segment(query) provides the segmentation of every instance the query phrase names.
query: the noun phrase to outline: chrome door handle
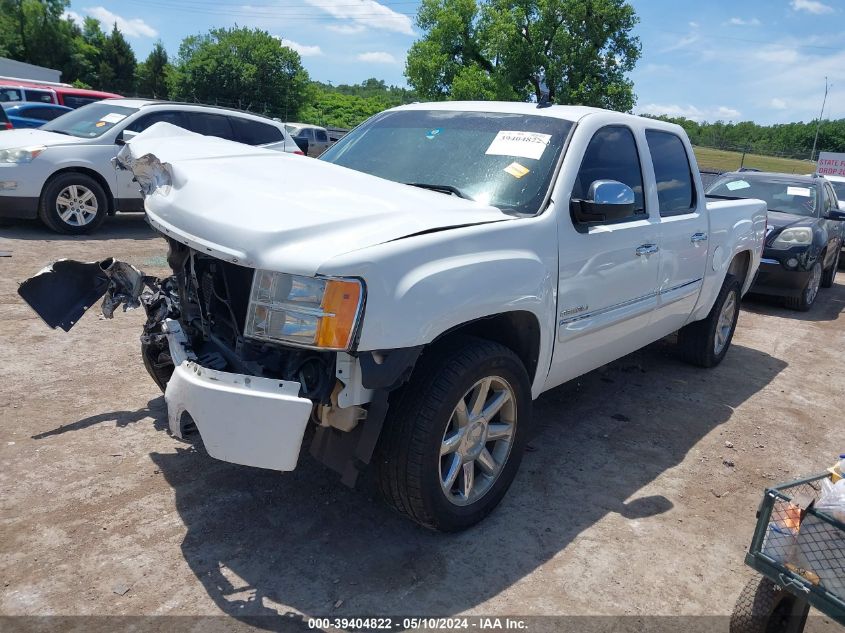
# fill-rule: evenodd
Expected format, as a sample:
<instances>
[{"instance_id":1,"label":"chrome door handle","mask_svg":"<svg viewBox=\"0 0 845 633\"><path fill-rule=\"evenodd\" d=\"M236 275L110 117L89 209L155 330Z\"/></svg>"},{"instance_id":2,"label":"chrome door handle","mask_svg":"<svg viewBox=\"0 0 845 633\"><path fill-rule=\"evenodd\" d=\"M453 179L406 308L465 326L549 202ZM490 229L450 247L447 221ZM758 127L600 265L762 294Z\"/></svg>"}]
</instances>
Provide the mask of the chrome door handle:
<instances>
[{"instance_id":1,"label":"chrome door handle","mask_svg":"<svg viewBox=\"0 0 845 633\"><path fill-rule=\"evenodd\" d=\"M659 247L655 244L645 244L636 248L635 252L637 256L641 256L646 255L657 253L659 251Z\"/></svg>"},{"instance_id":2,"label":"chrome door handle","mask_svg":"<svg viewBox=\"0 0 845 633\"><path fill-rule=\"evenodd\" d=\"M697 243L707 241L708 237L707 233L703 232L696 232L691 237L691 243Z\"/></svg>"}]
</instances>

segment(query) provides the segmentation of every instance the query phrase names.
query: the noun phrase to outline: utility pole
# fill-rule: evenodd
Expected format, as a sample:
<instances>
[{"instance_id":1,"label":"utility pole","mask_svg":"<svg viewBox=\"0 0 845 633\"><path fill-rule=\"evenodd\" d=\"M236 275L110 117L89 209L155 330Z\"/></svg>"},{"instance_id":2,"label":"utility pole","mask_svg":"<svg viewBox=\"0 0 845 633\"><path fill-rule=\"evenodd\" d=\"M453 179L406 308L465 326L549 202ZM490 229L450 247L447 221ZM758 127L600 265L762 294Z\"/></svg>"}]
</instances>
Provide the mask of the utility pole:
<instances>
[{"instance_id":1,"label":"utility pole","mask_svg":"<svg viewBox=\"0 0 845 633\"><path fill-rule=\"evenodd\" d=\"M829 88L828 83L828 79L825 75L825 89L821 111L820 116L817 122L817 126L812 151L811 149L810 161L814 160L817 144L819 132L827 97Z\"/></svg>"}]
</instances>

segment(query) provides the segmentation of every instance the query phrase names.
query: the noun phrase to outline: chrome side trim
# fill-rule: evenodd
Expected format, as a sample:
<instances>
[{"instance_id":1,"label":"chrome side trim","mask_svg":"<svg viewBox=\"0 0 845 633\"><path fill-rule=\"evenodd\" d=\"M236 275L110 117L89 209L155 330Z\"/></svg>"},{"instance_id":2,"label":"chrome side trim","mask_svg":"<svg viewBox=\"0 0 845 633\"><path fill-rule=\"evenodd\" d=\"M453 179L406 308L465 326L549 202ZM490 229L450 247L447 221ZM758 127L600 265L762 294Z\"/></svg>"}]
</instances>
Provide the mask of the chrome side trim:
<instances>
[{"instance_id":1,"label":"chrome side trim","mask_svg":"<svg viewBox=\"0 0 845 633\"><path fill-rule=\"evenodd\" d=\"M607 307L560 320L559 325L560 326L587 319L601 315L621 308L627 307L655 298L659 293L653 292L646 295L615 304Z\"/></svg>"},{"instance_id":2,"label":"chrome side trim","mask_svg":"<svg viewBox=\"0 0 845 633\"><path fill-rule=\"evenodd\" d=\"M694 285L701 283L704 278L700 278L695 280L657 291L603 308L589 312L583 313L563 319L559 320L559 326L563 326L575 322L595 317L612 311L639 303L689 287L691 291L675 298L672 301L680 300L695 291Z\"/></svg>"},{"instance_id":3,"label":"chrome side trim","mask_svg":"<svg viewBox=\"0 0 845 633\"><path fill-rule=\"evenodd\" d=\"M767 258L761 258L760 263L763 264L771 264L780 265L780 263L778 260Z\"/></svg>"}]
</instances>

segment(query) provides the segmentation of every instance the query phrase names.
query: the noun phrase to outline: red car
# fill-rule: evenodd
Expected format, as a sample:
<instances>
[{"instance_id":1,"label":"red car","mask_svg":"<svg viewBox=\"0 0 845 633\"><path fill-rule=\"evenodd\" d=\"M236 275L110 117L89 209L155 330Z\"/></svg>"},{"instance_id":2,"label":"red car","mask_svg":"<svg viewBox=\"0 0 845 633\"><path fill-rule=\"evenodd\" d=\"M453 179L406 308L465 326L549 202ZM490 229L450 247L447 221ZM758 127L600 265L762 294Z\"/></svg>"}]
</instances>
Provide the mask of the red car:
<instances>
[{"instance_id":1,"label":"red car","mask_svg":"<svg viewBox=\"0 0 845 633\"><path fill-rule=\"evenodd\" d=\"M75 109L93 102L105 99L122 97L121 95L107 92L76 88L68 84L48 82L40 82L6 77L0 79L0 102L33 101L44 103L54 103Z\"/></svg>"}]
</instances>

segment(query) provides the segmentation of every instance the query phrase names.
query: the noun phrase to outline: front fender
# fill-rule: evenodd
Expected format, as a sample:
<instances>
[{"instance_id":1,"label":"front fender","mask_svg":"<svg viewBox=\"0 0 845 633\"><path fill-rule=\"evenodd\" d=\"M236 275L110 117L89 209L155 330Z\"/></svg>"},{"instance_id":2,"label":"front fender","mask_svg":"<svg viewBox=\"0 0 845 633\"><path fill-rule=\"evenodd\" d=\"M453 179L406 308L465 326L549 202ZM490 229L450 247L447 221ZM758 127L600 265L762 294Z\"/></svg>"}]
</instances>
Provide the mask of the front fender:
<instances>
[{"instance_id":1,"label":"front fender","mask_svg":"<svg viewBox=\"0 0 845 633\"><path fill-rule=\"evenodd\" d=\"M442 334L459 326L488 316L517 311L529 312L536 317L540 326L540 346L535 383L544 381L548 370L553 342L549 333L554 333L555 296L554 275L557 259L556 229L546 227L548 220L542 216L453 229L393 241L335 258L319 271L323 274L358 276L365 280L367 290L366 303L357 348L362 351L405 348L429 344Z\"/></svg>"}]
</instances>

